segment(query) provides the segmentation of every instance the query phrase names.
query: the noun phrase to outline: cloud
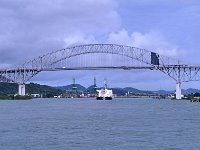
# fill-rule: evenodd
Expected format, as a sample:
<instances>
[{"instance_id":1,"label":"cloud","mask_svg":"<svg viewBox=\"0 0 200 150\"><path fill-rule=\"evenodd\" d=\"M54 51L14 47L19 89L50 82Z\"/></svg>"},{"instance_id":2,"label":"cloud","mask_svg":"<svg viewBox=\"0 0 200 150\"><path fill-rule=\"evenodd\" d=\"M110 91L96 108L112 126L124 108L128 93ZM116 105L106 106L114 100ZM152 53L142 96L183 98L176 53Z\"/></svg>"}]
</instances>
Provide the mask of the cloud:
<instances>
[{"instance_id":1,"label":"cloud","mask_svg":"<svg viewBox=\"0 0 200 150\"><path fill-rule=\"evenodd\" d=\"M130 34L124 29L121 30L117 32L113 32L109 35L108 40L109 43L114 43L119 44L132 46L145 49L156 52L160 54L165 55L171 57L178 57L181 55L185 55L186 52L183 50L178 49L178 47L168 42L166 38L160 33L155 31L153 31L146 33L143 34L139 32L134 32Z\"/></svg>"},{"instance_id":2,"label":"cloud","mask_svg":"<svg viewBox=\"0 0 200 150\"><path fill-rule=\"evenodd\" d=\"M114 0L103 0L99 1L87 0L79 0L67 1L61 0L53 1L49 0L37 1L32 0L28 1L24 0L17 1L11 0L2 0L0 3L0 63L5 64L22 63L37 56L41 55L54 50L77 44L94 43L114 43L133 46L158 52L162 54L166 54L169 56L176 56L183 53L182 51L178 50L178 47L171 44L158 32L141 33L137 31L129 34L126 29L120 30L121 26L121 18L118 12L118 3ZM106 39L107 35L109 39Z\"/></svg>"},{"instance_id":3,"label":"cloud","mask_svg":"<svg viewBox=\"0 0 200 150\"><path fill-rule=\"evenodd\" d=\"M65 43L65 47L71 46L74 45L78 45L92 43L98 43L94 36L90 35L91 36L85 36L81 34L76 34L78 35L73 35L69 36L64 39Z\"/></svg>"},{"instance_id":4,"label":"cloud","mask_svg":"<svg viewBox=\"0 0 200 150\"><path fill-rule=\"evenodd\" d=\"M49 0L44 0L40 1L30 0L31 1L21 0L17 1L13 0L1 0L0 3L0 63L10 64L15 63L23 63L26 59L31 59L42 54L44 54L50 51L62 48L69 44L77 42L81 42L92 41L94 37L99 35L106 34L109 32L116 31L120 28L121 24L121 20L119 15L116 9L118 7L116 2L113 0L103 0L99 1L87 0L81 1L83 0L55 0L57 1Z\"/></svg>"}]
</instances>

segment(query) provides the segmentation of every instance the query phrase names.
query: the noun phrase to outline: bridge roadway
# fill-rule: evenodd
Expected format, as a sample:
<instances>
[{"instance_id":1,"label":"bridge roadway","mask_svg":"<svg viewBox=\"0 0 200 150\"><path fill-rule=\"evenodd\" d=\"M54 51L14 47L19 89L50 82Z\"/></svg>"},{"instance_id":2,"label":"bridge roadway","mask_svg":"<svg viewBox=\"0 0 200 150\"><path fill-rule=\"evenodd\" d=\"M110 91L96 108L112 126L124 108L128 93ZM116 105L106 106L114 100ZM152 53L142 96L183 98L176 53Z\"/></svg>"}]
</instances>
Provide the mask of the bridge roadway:
<instances>
[{"instance_id":1,"label":"bridge roadway","mask_svg":"<svg viewBox=\"0 0 200 150\"><path fill-rule=\"evenodd\" d=\"M167 66L135 66L104 66L92 67L94 66L88 67L69 67L53 68L41 68L39 69L35 68L31 69L33 68L27 69L0 69L0 74L5 73L10 73L27 72L33 71L37 72L46 71L51 71L74 70L109 70L120 69L125 70L142 69L158 70L175 69L182 69L180 70L189 69L193 70L196 69L200 69L200 66L196 66L180 65L169 65Z\"/></svg>"},{"instance_id":2,"label":"bridge roadway","mask_svg":"<svg viewBox=\"0 0 200 150\"><path fill-rule=\"evenodd\" d=\"M70 67L54 68L50 68L34 69L2 69L1 68L0 73L6 73L4 72L11 73L23 72L36 71L40 72L43 71L57 71L61 70L59 71L66 70L105 70L120 69L126 70L139 69L149 69L151 70L156 69L154 67L150 66L101 66L97 67Z\"/></svg>"}]
</instances>

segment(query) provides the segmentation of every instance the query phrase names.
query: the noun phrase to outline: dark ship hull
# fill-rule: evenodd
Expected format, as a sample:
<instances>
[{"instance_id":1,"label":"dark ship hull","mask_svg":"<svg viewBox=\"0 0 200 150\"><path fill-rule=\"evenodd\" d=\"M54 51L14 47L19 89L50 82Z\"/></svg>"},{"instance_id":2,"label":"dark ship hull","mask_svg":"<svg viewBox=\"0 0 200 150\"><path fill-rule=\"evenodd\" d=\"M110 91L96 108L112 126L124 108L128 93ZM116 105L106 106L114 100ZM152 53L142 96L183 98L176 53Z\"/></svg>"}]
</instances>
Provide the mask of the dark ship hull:
<instances>
[{"instance_id":1,"label":"dark ship hull","mask_svg":"<svg viewBox=\"0 0 200 150\"><path fill-rule=\"evenodd\" d=\"M97 100L112 100L112 97L96 97Z\"/></svg>"},{"instance_id":2,"label":"dark ship hull","mask_svg":"<svg viewBox=\"0 0 200 150\"><path fill-rule=\"evenodd\" d=\"M96 97L97 100L103 100L103 97Z\"/></svg>"},{"instance_id":3,"label":"dark ship hull","mask_svg":"<svg viewBox=\"0 0 200 150\"><path fill-rule=\"evenodd\" d=\"M105 97L105 100L112 100L112 97Z\"/></svg>"}]
</instances>

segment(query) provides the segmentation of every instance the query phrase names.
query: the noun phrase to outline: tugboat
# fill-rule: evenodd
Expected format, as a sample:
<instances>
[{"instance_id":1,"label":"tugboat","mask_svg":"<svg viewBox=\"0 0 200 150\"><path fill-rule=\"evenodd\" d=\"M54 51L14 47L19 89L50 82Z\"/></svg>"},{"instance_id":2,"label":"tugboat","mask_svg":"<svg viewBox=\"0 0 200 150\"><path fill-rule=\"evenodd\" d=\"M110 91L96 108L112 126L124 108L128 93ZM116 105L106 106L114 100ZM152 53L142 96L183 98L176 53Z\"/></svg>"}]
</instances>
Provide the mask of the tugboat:
<instances>
[{"instance_id":1,"label":"tugboat","mask_svg":"<svg viewBox=\"0 0 200 150\"><path fill-rule=\"evenodd\" d=\"M107 82L108 81L104 80L105 87L100 90L95 90L97 91L97 95L96 99L99 100L112 100L113 94L112 90L107 89Z\"/></svg>"}]
</instances>

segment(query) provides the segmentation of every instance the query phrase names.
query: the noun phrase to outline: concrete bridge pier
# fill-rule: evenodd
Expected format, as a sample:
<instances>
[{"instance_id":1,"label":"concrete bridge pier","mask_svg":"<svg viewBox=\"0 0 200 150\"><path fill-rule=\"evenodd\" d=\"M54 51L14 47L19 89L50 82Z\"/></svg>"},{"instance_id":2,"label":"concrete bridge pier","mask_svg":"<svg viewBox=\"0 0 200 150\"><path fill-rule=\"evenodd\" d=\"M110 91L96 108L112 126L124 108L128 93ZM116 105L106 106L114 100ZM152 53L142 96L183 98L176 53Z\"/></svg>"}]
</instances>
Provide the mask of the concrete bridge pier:
<instances>
[{"instance_id":1,"label":"concrete bridge pier","mask_svg":"<svg viewBox=\"0 0 200 150\"><path fill-rule=\"evenodd\" d=\"M182 82L178 81L176 83L176 99L179 100L181 99L181 83Z\"/></svg>"},{"instance_id":2,"label":"concrete bridge pier","mask_svg":"<svg viewBox=\"0 0 200 150\"><path fill-rule=\"evenodd\" d=\"M25 96L25 84L19 84L18 93L18 95L23 96Z\"/></svg>"}]
</instances>

